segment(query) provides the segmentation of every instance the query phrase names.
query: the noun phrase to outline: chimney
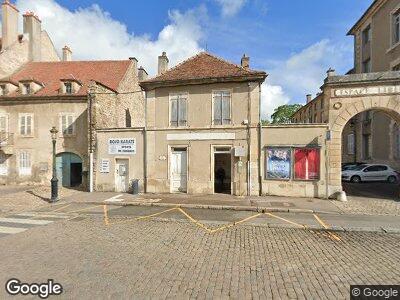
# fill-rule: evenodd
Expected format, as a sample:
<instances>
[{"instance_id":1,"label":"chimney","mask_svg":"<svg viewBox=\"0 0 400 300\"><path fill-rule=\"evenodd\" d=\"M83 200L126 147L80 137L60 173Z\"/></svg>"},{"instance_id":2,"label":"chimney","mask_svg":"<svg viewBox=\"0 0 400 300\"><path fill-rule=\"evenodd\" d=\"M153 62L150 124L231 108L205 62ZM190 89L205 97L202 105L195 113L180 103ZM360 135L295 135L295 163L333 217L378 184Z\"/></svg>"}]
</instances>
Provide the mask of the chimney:
<instances>
[{"instance_id":1,"label":"chimney","mask_svg":"<svg viewBox=\"0 0 400 300\"><path fill-rule=\"evenodd\" d=\"M23 16L23 33L29 35L29 59L33 61L41 61L41 21L38 16L37 16L32 12L26 12Z\"/></svg>"},{"instance_id":2,"label":"chimney","mask_svg":"<svg viewBox=\"0 0 400 300\"><path fill-rule=\"evenodd\" d=\"M148 74L145 69L141 66L140 67L138 70L138 77L139 81L143 81L147 79L148 78Z\"/></svg>"},{"instance_id":3,"label":"chimney","mask_svg":"<svg viewBox=\"0 0 400 300\"><path fill-rule=\"evenodd\" d=\"M67 45L62 48L62 60L65 61L72 61L72 51Z\"/></svg>"},{"instance_id":4,"label":"chimney","mask_svg":"<svg viewBox=\"0 0 400 300\"><path fill-rule=\"evenodd\" d=\"M249 68L250 57L246 56L246 54L244 54L241 60L241 67L246 70L250 69Z\"/></svg>"},{"instance_id":5,"label":"chimney","mask_svg":"<svg viewBox=\"0 0 400 300\"><path fill-rule=\"evenodd\" d=\"M14 5L9 2L9 0L5 0L2 4L2 49L6 49L13 44L18 41L18 21L19 11Z\"/></svg>"},{"instance_id":6,"label":"chimney","mask_svg":"<svg viewBox=\"0 0 400 300\"><path fill-rule=\"evenodd\" d=\"M327 72L327 76L328 78L334 76L335 76L335 70L331 68L329 68Z\"/></svg>"},{"instance_id":7,"label":"chimney","mask_svg":"<svg viewBox=\"0 0 400 300\"><path fill-rule=\"evenodd\" d=\"M311 94L307 94L306 96L307 102L308 104L311 100L312 102L312 95Z\"/></svg>"},{"instance_id":8,"label":"chimney","mask_svg":"<svg viewBox=\"0 0 400 300\"><path fill-rule=\"evenodd\" d=\"M158 57L158 75L162 74L163 73L168 70L168 65L169 61L167 56L166 53L167 52L162 52L162 55Z\"/></svg>"}]
</instances>

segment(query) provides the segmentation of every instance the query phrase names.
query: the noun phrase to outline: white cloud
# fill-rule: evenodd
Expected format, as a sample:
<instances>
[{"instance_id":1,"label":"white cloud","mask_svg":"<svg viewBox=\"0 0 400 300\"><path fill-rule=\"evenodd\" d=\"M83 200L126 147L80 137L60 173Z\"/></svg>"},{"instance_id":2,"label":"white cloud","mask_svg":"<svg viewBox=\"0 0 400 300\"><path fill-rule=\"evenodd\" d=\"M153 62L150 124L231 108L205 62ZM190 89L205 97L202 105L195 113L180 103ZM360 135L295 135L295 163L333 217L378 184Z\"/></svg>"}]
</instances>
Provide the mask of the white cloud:
<instances>
[{"instance_id":1,"label":"white cloud","mask_svg":"<svg viewBox=\"0 0 400 300\"><path fill-rule=\"evenodd\" d=\"M271 85L265 82L262 84L261 99L261 115L262 119L269 119L274 111L275 108L282 105L289 104L290 98L286 95L281 86L275 85Z\"/></svg>"},{"instance_id":2,"label":"white cloud","mask_svg":"<svg viewBox=\"0 0 400 300\"><path fill-rule=\"evenodd\" d=\"M305 95L309 93L315 95L319 90L323 83L328 67L336 68L338 73L343 73L347 71L347 67L351 65L352 55L352 48L336 44L327 39L324 39L304 49L298 53L294 53L286 61L274 61L272 69L267 70L270 75L267 79L268 84L264 86L263 98L263 109L262 111L264 116L270 116L277 107L288 102L305 104Z\"/></svg>"},{"instance_id":3,"label":"white cloud","mask_svg":"<svg viewBox=\"0 0 400 300\"><path fill-rule=\"evenodd\" d=\"M159 33L156 39L152 39L147 35L138 36L129 32L124 24L112 18L110 14L101 9L97 4L89 7L71 11L52 0L18 0L17 5L21 11L33 11L42 19L42 26L49 34L58 50L67 45L72 48L74 59L126 59L134 55L139 61L139 65L143 65L151 74L155 74L157 66L157 58L162 51L166 51L172 65L202 50L199 44L204 35L199 21L206 13L206 9L202 7L184 12L175 10L168 12L169 22Z\"/></svg>"},{"instance_id":4,"label":"white cloud","mask_svg":"<svg viewBox=\"0 0 400 300\"><path fill-rule=\"evenodd\" d=\"M248 1L246 0L216 0L217 3L221 6L222 12L222 16L227 17L231 17L237 14L245 4Z\"/></svg>"}]
</instances>

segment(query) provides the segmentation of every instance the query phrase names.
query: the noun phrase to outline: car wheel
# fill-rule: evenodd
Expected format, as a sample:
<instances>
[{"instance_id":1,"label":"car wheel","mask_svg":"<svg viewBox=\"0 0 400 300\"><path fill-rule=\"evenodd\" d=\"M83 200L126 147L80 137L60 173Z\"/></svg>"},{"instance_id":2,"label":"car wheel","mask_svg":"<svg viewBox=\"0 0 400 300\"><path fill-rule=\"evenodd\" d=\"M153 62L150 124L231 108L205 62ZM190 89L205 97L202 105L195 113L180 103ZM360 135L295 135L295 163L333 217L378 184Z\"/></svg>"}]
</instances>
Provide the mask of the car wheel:
<instances>
[{"instance_id":1,"label":"car wheel","mask_svg":"<svg viewBox=\"0 0 400 300\"><path fill-rule=\"evenodd\" d=\"M351 177L351 182L354 183L360 183L361 181L361 180L360 176L355 176Z\"/></svg>"},{"instance_id":2,"label":"car wheel","mask_svg":"<svg viewBox=\"0 0 400 300\"><path fill-rule=\"evenodd\" d=\"M396 183L397 179L395 176L389 176L387 180L389 183Z\"/></svg>"}]
</instances>

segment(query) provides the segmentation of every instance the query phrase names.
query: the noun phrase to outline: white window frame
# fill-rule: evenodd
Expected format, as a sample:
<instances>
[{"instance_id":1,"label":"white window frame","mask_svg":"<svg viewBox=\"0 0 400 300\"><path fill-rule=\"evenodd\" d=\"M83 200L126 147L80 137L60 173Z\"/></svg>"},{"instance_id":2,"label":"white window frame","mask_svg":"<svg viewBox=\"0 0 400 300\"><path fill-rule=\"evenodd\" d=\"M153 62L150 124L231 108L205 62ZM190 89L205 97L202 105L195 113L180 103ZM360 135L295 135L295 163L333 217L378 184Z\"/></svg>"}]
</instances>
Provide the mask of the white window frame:
<instances>
[{"instance_id":1,"label":"white window frame","mask_svg":"<svg viewBox=\"0 0 400 300\"><path fill-rule=\"evenodd\" d=\"M211 97L211 102L212 106L211 113L211 123L213 126L217 126L221 127L226 126L231 126L233 123L232 117L233 105L232 107L233 90L231 89L220 89L216 90L212 90ZM216 93L222 93L224 92L228 92L230 96L230 102L229 100L230 110L230 120L229 124L215 124L214 121L214 97Z\"/></svg>"},{"instance_id":2,"label":"white window frame","mask_svg":"<svg viewBox=\"0 0 400 300\"><path fill-rule=\"evenodd\" d=\"M75 136L76 134L76 127L75 120L76 122L76 117L74 113L60 113L59 116L59 133L60 137L68 137ZM67 126L68 124L68 117L72 117L72 133L64 133L62 118L63 119L64 116L66 118ZM66 127L66 128L67 129L69 126Z\"/></svg>"},{"instance_id":3,"label":"white window frame","mask_svg":"<svg viewBox=\"0 0 400 300\"><path fill-rule=\"evenodd\" d=\"M355 153L355 134L353 133L349 133L347 136L347 154L350 155L354 155Z\"/></svg>"},{"instance_id":4,"label":"white window frame","mask_svg":"<svg viewBox=\"0 0 400 300\"><path fill-rule=\"evenodd\" d=\"M189 121L188 122L189 103L189 93L187 92L174 92L176 93L171 93L169 94L168 113L168 127L175 128L184 127L188 127ZM186 125L179 125L179 110L178 113L178 122L177 126L172 126L171 124L172 118L171 120L172 106L172 98L176 97L178 96L185 96L186 98Z\"/></svg>"},{"instance_id":5,"label":"white window frame","mask_svg":"<svg viewBox=\"0 0 400 300\"><path fill-rule=\"evenodd\" d=\"M18 171L20 176L30 176L32 173L32 156L29 150L20 150L18 154ZM23 162L24 158L27 162ZM25 157L22 156L26 155L25 156Z\"/></svg>"},{"instance_id":6,"label":"white window frame","mask_svg":"<svg viewBox=\"0 0 400 300\"><path fill-rule=\"evenodd\" d=\"M8 157L4 152L0 152L0 176L7 176L8 174ZM2 162L2 160L4 157L4 162Z\"/></svg>"},{"instance_id":7,"label":"white window frame","mask_svg":"<svg viewBox=\"0 0 400 300\"><path fill-rule=\"evenodd\" d=\"M0 117L5 117L6 121L5 127L3 131L4 132L9 132L9 114L7 113L0 113ZM0 132L2 131L0 127Z\"/></svg>"},{"instance_id":8,"label":"white window frame","mask_svg":"<svg viewBox=\"0 0 400 300\"><path fill-rule=\"evenodd\" d=\"M70 95L74 93L73 85L72 82L68 81L66 81L65 83L64 81L65 94ZM70 91L69 93L68 90L67 86L69 86L71 90Z\"/></svg>"},{"instance_id":9,"label":"white window frame","mask_svg":"<svg viewBox=\"0 0 400 300\"><path fill-rule=\"evenodd\" d=\"M32 113L20 113L18 117L18 132L20 136L27 137L32 137L34 134L34 114ZM25 132L22 132L22 127L21 129L22 123L22 118L27 118L29 115L31 118L31 132L29 133L28 134L26 128L27 128L26 124L26 119L25 121Z\"/></svg>"}]
</instances>

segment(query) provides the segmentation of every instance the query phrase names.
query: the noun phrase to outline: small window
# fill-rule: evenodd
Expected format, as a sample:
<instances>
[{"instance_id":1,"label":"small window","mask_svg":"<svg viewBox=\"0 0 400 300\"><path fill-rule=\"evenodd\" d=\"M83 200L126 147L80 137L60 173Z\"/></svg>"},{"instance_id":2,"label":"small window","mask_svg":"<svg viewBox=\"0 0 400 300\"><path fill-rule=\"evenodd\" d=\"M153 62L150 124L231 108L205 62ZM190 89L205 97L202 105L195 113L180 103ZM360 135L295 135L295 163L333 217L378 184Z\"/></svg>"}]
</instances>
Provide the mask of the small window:
<instances>
[{"instance_id":1,"label":"small window","mask_svg":"<svg viewBox=\"0 0 400 300\"><path fill-rule=\"evenodd\" d=\"M393 31L392 29L393 35L393 42L392 44L394 45L400 42L400 8L398 11L393 14Z\"/></svg>"},{"instance_id":2,"label":"small window","mask_svg":"<svg viewBox=\"0 0 400 300\"><path fill-rule=\"evenodd\" d=\"M170 97L170 126L176 127L181 126L186 126L187 124L187 94L175 94Z\"/></svg>"},{"instance_id":3,"label":"small window","mask_svg":"<svg viewBox=\"0 0 400 300\"><path fill-rule=\"evenodd\" d=\"M372 60L368 59L364 61L362 65L362 69L363 73L370 73L371 71L371 61Z\"/></svg>"},{"instance_id":4,"label":"small window","mask_svg":"<svg viewBox=\"0 0 400 300\"><path fill-rule=\"evenodd\" d=\"M218 91L213 93L213 110L214 114L213 119L213 124L216 125L223 125L230 124L231 122L231 93L228 91Z\"/></svg>"},{"instance_id":5,"label":"small window","mask_svg":"<svg viewBox=\"0 0 400 300\"><path fill-rule=\"evenodd\" d=\"M74 116L70 114L65 114L61 116L61 131L64 136L73 135L75 134Z\"/></svg>"},{"instance_id":6,"label":"small window","mask_svg":"<svg viewBox=\"0 0 400 300\"><path fill-rule=\"evenodd\" d=\"M314 148L299 148L294 150L294 180L318 180L320 176L320 149Z\"/></svg>"},{"instance_id":7,"label":"small window","mask_svg":"<svg viewBox=\"0 0 400 300\"><path fill-rule=\"evenodd\" d=\"M365 45L371 41L371 28L369 24L366 29L365 28L363 32L362 33L362 37L363 45Z\"/></svg>"},{"instance_id":8,"label":"small window","mask_svg":"<svg viewBox=\"0 0 400 300\"><path fill-rule=\"evenodd\" d=\"M2 96L6 95L6 85L0 85L0 96Z\"/></svg>"},{"instance_id":9,"label":"small window","mask_svg":"<svg viewBox=\"0 0 400 300\"><path fill-rule=\"evenodd\" d=\"M0 115L0 132L7 132L8 130L8 116L3 114L4 115Z\"/></svg>"},{"instance_id":10,"label":"small window","mask_svg":"<svg viewBox=\"0 0 400 300\"><path fill-rule=\"evenodd\" d=\"M355 138L354 133L349 133L347 137L347 154L350 155L354 155L355 151Z\"/></svg>"},{"instance_id":11,"label":"small window","mask_svg":"<svg viewBox=\"0 0 400 300\"><path fill-rule=\"evenodd\" d=\"M71 94L73 93L72 84L71 82L66 82L64 83L65 89L65 93L67 94Z\"/></svg>"},{"instance_id":12,"label":"small window","mask_svg":"<svg viewBox=\"0 0 400 300\"><path fill-rule=\"evenodd\" d=\"M400 64L397 65L392 68L393 71L400 71Z\"/></svg>"},{"instance_id":13,"label":"small window","mask_svg":"<svg viewBox=\"0 0 400 300\"><path fill-rule=\"evenodd\" d=\"M321 99L320 106L321 109L325 108L324 107L324 99Z\"/></svg>"},{"instance_id":14,"label":"small window","mask_svg":"<svg viewBox=\"0 0 400 300\"><path fill-rule=\"evenodd\" d=\"M19 155L19 174L22 175L31 175L31 157L30 153L26 151L22 151Z\"/></svg>"},{"instance_id":15,"label":"small window","mask_svg":"<svg viewBox=\"0 0 400 300\"><path fill-rule=\"evenodd\" d=\"M3 176L8 175L8 157L4 152L0 152L0 176Z\"/></svg>"},{"instance_id":16,"label":"small window","mask_svg":"<svg viewBox=\"0 0 400 300\"><path fill-rule=\"evenodd\" d=\"M20 124L20 129L19 131L21 135L25 135L28 136L32 135L33 131L33 115L29 114L23 114L25 115L20 115L19 126Z\"/></svg>"},{"instance_id":17,"label":"small window","mask_svg":"<svg viewBox=\"0 0 400 300\"><path fill-rule=\"evenodd\" d=\"M26 95L30 95L31 93L31 88L29 83L25 83L27 84L23 84L24 90L24 94Z\"/></svg>"}]
</instances>

